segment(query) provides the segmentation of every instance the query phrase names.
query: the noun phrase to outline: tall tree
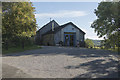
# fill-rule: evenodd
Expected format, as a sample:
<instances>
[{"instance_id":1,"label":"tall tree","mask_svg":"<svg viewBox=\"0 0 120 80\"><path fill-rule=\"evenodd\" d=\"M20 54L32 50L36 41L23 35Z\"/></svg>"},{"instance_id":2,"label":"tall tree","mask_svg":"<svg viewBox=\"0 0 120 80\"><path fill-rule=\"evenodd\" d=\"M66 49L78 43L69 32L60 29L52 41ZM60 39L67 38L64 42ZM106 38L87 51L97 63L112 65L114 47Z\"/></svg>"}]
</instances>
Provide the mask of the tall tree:
<instances>
[{"instance_id":1,"label":"tall tree","mask_svg":"<svg viewBox=\"0 0 120 80\"><path fill-rule=\"evenodd\" d=\"M31 37L33 35L35 35L36 27L36 21L34 13L35 9L32 4L31 2L3 2L2 5L2 26L3 24L2 29L2 33L3 41L11 40L13 38L17 36L18 37L26 37L24 36Z\"/></svg>"},{"instance_id":2,"label":"tall tree","mask_svg":"<svg viewBox=\"0 0 120 80\"><path fill-rule=\"evenodd\" d=\"M106 40L107 39L111 40L109 41L110 43L108 44L116 45L114 44L119 43L120 45L120 34L119 36L120 30L120 2L100 2L98 6L96 10L95 8L95 13L97 17L97 19L92 23L91 27L95 29L95 32L97 32L97 35L100 37L106 36Z\"/></svg>"}]
</instances>

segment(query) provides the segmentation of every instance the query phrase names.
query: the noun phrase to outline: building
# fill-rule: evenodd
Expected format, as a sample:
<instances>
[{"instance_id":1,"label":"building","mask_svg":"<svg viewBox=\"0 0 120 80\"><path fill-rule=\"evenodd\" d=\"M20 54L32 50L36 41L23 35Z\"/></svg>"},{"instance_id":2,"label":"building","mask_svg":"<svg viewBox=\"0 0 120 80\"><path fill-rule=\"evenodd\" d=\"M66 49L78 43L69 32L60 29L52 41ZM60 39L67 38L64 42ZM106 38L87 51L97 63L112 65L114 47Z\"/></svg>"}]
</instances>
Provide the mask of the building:
<instances>
[{"instance_id":1,"label":"building","mask_svg":"<svg viewBox=\"0 0 120 80\"><path fill-rule=\"evenodd\" d=\"M42 28L37 31L36 36L36 40L37 44L46 45L56 45L60 44L66 46L76 46L79 42L81 46L85 46L82 44L84 44L84 40L85 32L84 32L74 24L71 22L67 23L63 25L59 25L55 20L53 20L51 21L42 27Z\"/></svg>"}]
</instances>

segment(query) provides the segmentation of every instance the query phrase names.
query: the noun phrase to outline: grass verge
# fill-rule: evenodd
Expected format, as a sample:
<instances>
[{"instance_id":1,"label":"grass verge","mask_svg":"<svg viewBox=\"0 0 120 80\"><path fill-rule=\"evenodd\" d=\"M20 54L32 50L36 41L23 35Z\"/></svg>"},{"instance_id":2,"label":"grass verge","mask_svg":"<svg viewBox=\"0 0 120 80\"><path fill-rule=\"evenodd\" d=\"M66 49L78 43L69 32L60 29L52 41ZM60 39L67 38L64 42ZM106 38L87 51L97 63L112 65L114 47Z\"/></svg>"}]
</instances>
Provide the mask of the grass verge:
<instances>
[{"instance_id":1,"label":"grass verge","mask_svg":"<svg viewBox=\"0 0 120 80\"><path fill-rule=\"evenodd\" d=\"M41 47L37 45L32 45L34 46L25 46L25 48L23 49L20 47L12 47L7 50L6 49L2 49L2 54L8 54L12 53L21 52L28 50L40 49Z\"/></svg>"}]
</instances>

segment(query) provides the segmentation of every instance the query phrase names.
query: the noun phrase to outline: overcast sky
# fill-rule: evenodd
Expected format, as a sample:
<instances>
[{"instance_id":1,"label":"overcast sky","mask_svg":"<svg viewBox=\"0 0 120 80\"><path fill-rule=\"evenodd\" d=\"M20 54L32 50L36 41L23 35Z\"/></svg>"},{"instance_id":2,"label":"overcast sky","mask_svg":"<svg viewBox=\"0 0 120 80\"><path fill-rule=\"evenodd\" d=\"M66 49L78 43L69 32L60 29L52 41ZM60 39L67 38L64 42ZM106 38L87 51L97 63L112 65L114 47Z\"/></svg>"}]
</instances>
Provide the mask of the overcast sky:
<instances>
[{"instance_id":1,"label":"overcast sky","mask_svg":"<svg viewBox=\"0 0 120 80\"><path fill-rule=\"evenodd\" d=\"M98 38L98 37L94 31L95 30L90 27L90 26L93 21L97 18L95 14L94 13L94 9L96 9L98 5L98 2L33 2L33 6L34 5L36 11L35 12L35 16L37 21L38 27L38 29L42 27L44 25L50 21L50 19L51 17L53 21L53 18L57 23L58 21L58 24L62 25L68 22L72 22L76 25L86 33L85 38L95 39L100 40L104 38Z\"/></svg>"}]
</instances>

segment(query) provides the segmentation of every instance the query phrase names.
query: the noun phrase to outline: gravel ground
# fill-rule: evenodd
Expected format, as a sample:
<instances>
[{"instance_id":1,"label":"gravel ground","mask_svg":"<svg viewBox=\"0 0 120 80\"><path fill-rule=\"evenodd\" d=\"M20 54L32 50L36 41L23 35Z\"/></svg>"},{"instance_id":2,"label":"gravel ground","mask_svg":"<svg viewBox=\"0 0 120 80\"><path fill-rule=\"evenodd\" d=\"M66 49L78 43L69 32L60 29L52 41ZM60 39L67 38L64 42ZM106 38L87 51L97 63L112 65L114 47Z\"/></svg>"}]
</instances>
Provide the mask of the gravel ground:
<instances>
[{"instance_id":1,"label":"gravel ground","mask_svg":"<svg viewBox=\"0 0 120 80\"><path fill-rule=\"evenodd\" d=\"M6 55L2 57L3 64L5 64L13 67L18 69L23 72L18 73L19 76L19 74L21 75L20 77L24 78L28 77L29 78L118 78L118 70L117 68L118 64L117 53L114 53L110 51L102 50L88 49L84 48L66 47L60 47L46 46L42 46L43 48L41 49L25 51L26 52L17 53L9 55ZM16 72L10 71L15 69L6 70L9 68L5 67L7 68L3 68L3 77L18 77L13 75L11 76L12 72L14 73ZM17 69L16 71L18 71ZM23 74L25 75L22 75Z\"/></svg>"}]
</instances>

